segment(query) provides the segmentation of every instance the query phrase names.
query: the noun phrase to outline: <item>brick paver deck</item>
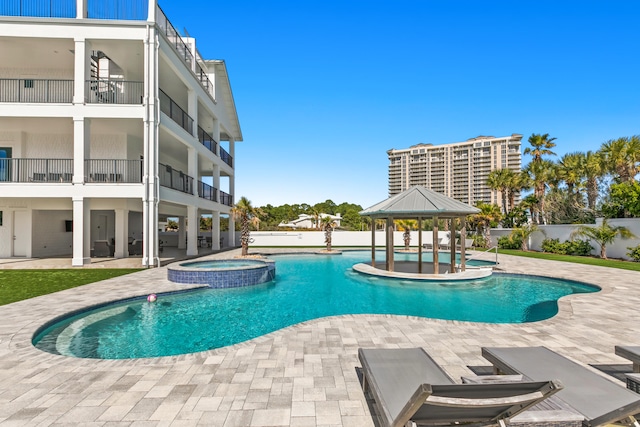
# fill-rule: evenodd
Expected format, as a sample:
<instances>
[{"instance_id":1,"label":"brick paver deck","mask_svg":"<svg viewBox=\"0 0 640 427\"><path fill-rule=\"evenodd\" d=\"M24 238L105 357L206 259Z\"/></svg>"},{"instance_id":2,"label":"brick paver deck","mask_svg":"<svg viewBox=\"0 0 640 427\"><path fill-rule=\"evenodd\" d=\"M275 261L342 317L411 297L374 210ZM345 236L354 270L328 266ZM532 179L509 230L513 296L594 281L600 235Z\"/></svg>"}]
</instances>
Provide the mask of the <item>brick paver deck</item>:
<instances>
[{"instance_id":1,"label":"brick paver deck","mask_svg":"<svg viewBox=\"0 0 640 427\"><path fill-rule=\"evenodd\" d=\"M205 352L174 357L131 360L91 360L52 355L35 349L31 344L32 335L44 322L73 310L114 299L184 288L166 280L166 267L153 269L0 307L0 425L34 425L157 426L167 425L252 426L374 426L358 377L357 347L423 347L455 378L472 373L467 366L489 365L480 355L480 346L520 346L543 345L584 364L628 364L614 353L614 344L640 345L640 273L500 255L501 268L510 272L545 275L584 281L600 285L604 290L595 294L580 294L562 298L558 315L546 321L516 325L471 323L385 315L336 316L302 323L241 344ZM227 253L210 257L228 257L233 254Z\"/></svg>"}]
</instances>

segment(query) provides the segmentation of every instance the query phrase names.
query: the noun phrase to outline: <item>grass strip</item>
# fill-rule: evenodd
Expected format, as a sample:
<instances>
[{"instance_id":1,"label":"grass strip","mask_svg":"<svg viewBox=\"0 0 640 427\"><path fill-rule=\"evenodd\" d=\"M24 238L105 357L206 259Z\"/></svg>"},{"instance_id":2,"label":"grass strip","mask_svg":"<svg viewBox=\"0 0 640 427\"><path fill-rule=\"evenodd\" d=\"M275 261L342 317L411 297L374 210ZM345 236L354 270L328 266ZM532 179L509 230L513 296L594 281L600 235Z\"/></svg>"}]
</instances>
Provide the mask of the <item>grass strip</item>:
<instances>
[{"instance_id":1,"label":"grass strip","mask_svg":"<svg viewBox=\"0 0 640 427\"><path fill-rule=\"evenodd\" d=\"M626 261L596 258L595 257L579 256L564 255L541 252L513 250L509 249L499 249L499 253L509 255L540 259L559 261L598 266L635 271L640 271L640 263Z\"/></svg>"},{"instance_id":2,"label":"grass strip","mask_svg":"<svg viewBox=\"0 0 640 427\"><path fill-rule=\"evenodd\" d=\"M37 269L33 270L21 269L0 270L0 305L3 305L87 284L140 271L142 269Z\"/></svg>"}]
</instances>

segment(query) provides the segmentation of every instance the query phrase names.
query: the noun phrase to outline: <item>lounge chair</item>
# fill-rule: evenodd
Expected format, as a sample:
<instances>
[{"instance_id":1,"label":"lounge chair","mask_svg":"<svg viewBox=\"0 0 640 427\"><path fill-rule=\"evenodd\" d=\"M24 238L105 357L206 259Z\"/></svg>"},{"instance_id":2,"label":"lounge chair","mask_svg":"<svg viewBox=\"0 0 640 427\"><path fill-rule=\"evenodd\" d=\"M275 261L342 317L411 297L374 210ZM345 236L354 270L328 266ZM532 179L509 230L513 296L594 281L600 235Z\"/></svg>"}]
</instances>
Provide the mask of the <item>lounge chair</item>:
<instances>
[{"instance_id":1,"label":"lounge chair","mask_svg":"<svg viewBox=\"0 0 640 427\"><path fill-rule=\"evenodd\" d=\"M629 360L633 363L633 373L640 373L640 346L615 346L615 354Z\"/></svg>"},{"instance_id":2,"label":"lounge chair","mask_svg":"<svg viewBox=\"0 0 640 427\"><path fill-rule=\"evenodd\" d=\"M541 401L561 389L561 385L553 381L499 383L493 384L456 384L448 374L421 348L410 349L358 349L363 371L363 391L371 390L382 426L393 427L408 425L440 426L464 423L475 423L472 425L505 425L510 418Z\"/></svg>"},{"instance_id":3,"label":"lounge chair","mask_svg":"<svg viewBox=\"0 0 640 427\"><path fill-rule=\"evenodd\" d=\"M94 247L93 256L98 257L112 257L113 255L112 247L107 240L95 240L94 243Z\"/></svg>"},{"instance_id":4,"label":"lounge chair","mask_svg":"<svg viewBox=\"0 0 640 427\"><path fill-rule=\"evenodd\" d=\"M640 395L636 394L581 365L566 358L544 347L496 348L486 348L482 347L482 355L493 364L496 373L521 374L525 379L533 381L551 377L556 378L563 384L564 388L554 398L560 400L584 416L583 426L587 427L598 426L618 422L628 421L639 427L638 421L634 418L634 414L640 413Z\"/></svg>"}]
</instances>

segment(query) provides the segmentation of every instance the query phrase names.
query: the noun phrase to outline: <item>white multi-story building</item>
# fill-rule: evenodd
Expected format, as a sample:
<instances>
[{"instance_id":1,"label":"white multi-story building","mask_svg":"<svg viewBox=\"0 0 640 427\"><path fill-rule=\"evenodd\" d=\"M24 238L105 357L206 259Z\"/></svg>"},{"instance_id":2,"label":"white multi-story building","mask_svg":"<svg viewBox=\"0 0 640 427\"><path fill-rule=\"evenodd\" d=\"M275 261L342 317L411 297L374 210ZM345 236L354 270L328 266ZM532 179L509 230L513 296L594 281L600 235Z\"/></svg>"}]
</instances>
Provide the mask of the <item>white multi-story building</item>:
<instances>
[{"instance_id":1,"label":"white multi-story building","mask_svg":"<svg viewBox=\"0 0 640 427\"><path fill-rule=\"evenodd\" d=\"M81 266L108 246L113 257L140 256L143 267L159 264L158 222L177 216L181 229L177 247L190 255L197 255L199 219L203 215L213 216L211 242L216 250L220 241L220 215L229 215L234 197L234 145L243 139L224 61L202 59L193 38L180 36L154 0L17 0L0 2L0 258L71 256L73 266ZM234 243L232 217L225 242Z\"/></svg>"},{"instance_id":2,"label":"white multi-story building","mask_svg":"<svg viewBox=\"0 0 640 427\"><path fill-rule=\"evenodd\" d=\"M499 191L491 190L486 183L489 172L498 169L510 169L518 173L521 168L521 154L520 150L522 135L513 133L511 136L501 137L480 136L466 141L435 146L431 144L418 144L406 149L392 149L387 152L389 160L388 179L390 196L398 194L415 185L421 185L462 202L472 205L479 201L501 205L501 195Z\"/></svg>"}]
</instances>

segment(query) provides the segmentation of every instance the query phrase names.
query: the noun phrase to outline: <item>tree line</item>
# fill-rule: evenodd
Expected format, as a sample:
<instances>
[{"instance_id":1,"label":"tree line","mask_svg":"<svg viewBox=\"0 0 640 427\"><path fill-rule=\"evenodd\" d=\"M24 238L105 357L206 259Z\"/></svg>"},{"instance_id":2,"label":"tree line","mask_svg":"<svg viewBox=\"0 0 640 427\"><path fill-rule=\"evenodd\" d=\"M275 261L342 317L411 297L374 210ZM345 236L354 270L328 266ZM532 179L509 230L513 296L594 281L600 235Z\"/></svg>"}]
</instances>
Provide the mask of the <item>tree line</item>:
<instances>
[{"instance_id":1,"label":"tree line","mask_svg":"<svg viewBox=\"0 0 640 427\"><path fill-rule=\"evenodd\" d=\"M640 172L640 136L622 137L604 142L598 151L576 152L568 153L555 161L550 159L555 155L556 139L546 134L532 134L527 141L531 146L525 148L524 155L531 155L531 160L519 173L508 169L500 169L490 172L487 181L488 187L501 192L502 206L480 204L483 214L495 217L493 222L501 222L506 227L517 227L527 221L527 212L535 224L593 223L596 217L619 218L640 217L640 185L635 178ZM515 204L516 195L526 190L533 190L519 204Z\"/></svg>"}]
</instances>

